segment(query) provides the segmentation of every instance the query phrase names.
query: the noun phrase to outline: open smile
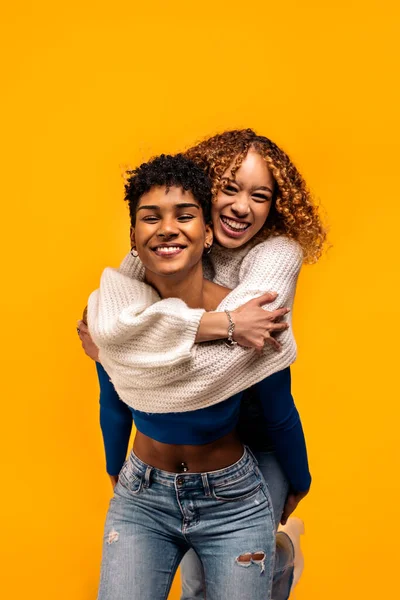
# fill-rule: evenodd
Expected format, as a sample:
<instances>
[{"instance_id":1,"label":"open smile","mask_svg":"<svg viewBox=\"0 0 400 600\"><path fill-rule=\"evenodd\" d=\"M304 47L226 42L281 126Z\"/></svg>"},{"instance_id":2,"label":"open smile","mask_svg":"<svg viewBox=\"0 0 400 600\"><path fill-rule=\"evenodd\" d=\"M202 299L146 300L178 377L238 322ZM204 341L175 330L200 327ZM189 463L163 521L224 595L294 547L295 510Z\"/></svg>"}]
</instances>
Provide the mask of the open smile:
<instances>
[{"instance_id":1,"label":"open smile","mask_svg":"<svg viewBox=\"0 0 400 600\"><path fill-rule=\"evenodd\" d=\"M173 243L169 244L160 244L152 248L152 251L158 256L165 258L171 258L176 256L180 254L186 247L186 246L180 244Z\"/></svg>"},{"instance_id":2,"label":"open smile","mask_svg":"<svg viewBox=\"0 0 400 600\"><path fill-rule=\"evenodd\" d=\"M247 230L251 227L251 223L235 219L220 214L220 220L222 229L228 236L237 238L243 236Z\"/></svg>"}]
</instances>

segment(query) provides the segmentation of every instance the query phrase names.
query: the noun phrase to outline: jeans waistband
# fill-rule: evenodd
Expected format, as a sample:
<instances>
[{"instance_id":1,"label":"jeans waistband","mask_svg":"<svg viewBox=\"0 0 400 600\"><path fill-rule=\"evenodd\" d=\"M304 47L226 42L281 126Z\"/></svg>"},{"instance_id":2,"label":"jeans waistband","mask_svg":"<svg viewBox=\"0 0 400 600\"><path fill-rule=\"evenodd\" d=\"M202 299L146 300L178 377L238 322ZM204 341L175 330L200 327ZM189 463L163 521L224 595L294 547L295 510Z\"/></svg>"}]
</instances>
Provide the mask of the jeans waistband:
<instances>
[{"instance_id":1,"label":"jeans waistband","mask_svg":"<svg viewBox=\"0 0 400 600\"><path fill-rule=\"evenodd\" d=\"M225 468L213 471L201 473L173 473L155 468L145 463L131 451L127 461L132 471L135 475L144 479L144 485L149 485L151 481L157 482L168 487L174 487L178 479L185 482L185 488L204 488L207 482L208 485L220 485L231 482L246 475L257 466L257 462L252 452L248 447L244 447L244 451L242 456L237 462Z\"/></svg>"}]
</instances>

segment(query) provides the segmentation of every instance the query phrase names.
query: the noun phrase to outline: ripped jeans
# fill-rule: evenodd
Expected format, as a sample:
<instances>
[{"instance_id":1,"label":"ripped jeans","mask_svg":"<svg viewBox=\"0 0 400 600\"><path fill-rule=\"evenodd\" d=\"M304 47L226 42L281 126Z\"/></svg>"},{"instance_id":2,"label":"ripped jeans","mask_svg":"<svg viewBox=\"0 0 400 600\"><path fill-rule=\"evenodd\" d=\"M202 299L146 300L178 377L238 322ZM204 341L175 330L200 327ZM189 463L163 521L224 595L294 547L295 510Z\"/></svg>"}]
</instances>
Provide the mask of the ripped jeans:
<instances>
[{"instance_id":1,"label":"ripped jeans","mask_svg":"<svg viewBox=\"0 0 400 600\"><path fill-rule=\"evenodd\" d=\"M267 484L272 503L276 529L279 524L288 492L289 485L275 456L274 452L253 452L260 470ZM276 548L271 600L285 600L289 598L293 575L294 549L291 541L285 533L279 531L276 536ZM182 591L181 600L206 600L204 576L202 565L197 555L193 550L189 550L181 563L181 573Z\"/></svg>"},{"instance_id":2,"label":"ripped jeans","mask_svg":"<svg viewBox=\"0 0 400 600\"><path fill-rule=\"evenodd\" d=\"M191 548L196 552L203 566L208 600L270 600L275 554L275 528L271 501L266 484L251 453L246 448L241 459L229 467L208 473L183 473L175 474L156 469L144 463L132 452L121 471L114 495L111 500L106 520L100 585L98 600L166 600L176 571L184 555Z\"/></svg>"}]
</instances>

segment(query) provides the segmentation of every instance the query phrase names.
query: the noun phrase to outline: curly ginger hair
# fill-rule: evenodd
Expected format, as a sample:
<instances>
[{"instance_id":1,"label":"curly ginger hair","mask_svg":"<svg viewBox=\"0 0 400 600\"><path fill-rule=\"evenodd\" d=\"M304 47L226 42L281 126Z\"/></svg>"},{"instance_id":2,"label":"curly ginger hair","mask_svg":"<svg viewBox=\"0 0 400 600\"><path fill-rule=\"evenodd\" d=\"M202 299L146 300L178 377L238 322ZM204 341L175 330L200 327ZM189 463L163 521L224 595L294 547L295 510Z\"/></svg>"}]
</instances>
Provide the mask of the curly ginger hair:
<instances>
[{"instance_id":1,"label":"curly ginger hair","mask_svg":"<svg viewBox=\"0 0 400 600\"><path fill-rule=\"evenodd\" d=\"M266 238L272 235L284 235L297 241L303 249L305 263L315 263L321 256L326 238L326 233L319 214L318 208L314 203L305 181L286 153L267 137L257 135L252 129L228 131L218 134L199 143L185 152L186 156L207 172L212 181L213 187L213 198L215 199L223 184L221 180L227 169L232 166L231 172L234 176L250 149L254 149L265 161L274 178L276 186L274 196L274 200L270 213L264 226L260 233Z\"/></svg>"}]
</instances>

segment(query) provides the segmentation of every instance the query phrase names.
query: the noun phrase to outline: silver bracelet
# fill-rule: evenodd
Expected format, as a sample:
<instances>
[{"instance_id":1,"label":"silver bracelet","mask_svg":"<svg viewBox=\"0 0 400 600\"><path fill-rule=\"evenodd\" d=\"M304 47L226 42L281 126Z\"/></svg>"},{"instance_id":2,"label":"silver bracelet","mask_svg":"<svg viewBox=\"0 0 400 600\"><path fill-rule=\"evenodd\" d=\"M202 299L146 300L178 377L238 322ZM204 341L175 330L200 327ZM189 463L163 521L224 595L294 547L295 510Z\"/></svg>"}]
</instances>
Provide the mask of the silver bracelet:
<instances>
[{"instance_id":1,"label":"silver bracelet","mask_svg":"<svg viewBox=\"0 0 400 600\"><path fill-rule=\"evenodd\" d=\"M228 332L228 336L226 340L225 339L225 344L230 348L232 348L237 345L237 341L233 340L233 335L235 328L235 324L233 320L229 311L225 309L225 312L227 316L229 321Z\"/></svg>"}]
</instances>

